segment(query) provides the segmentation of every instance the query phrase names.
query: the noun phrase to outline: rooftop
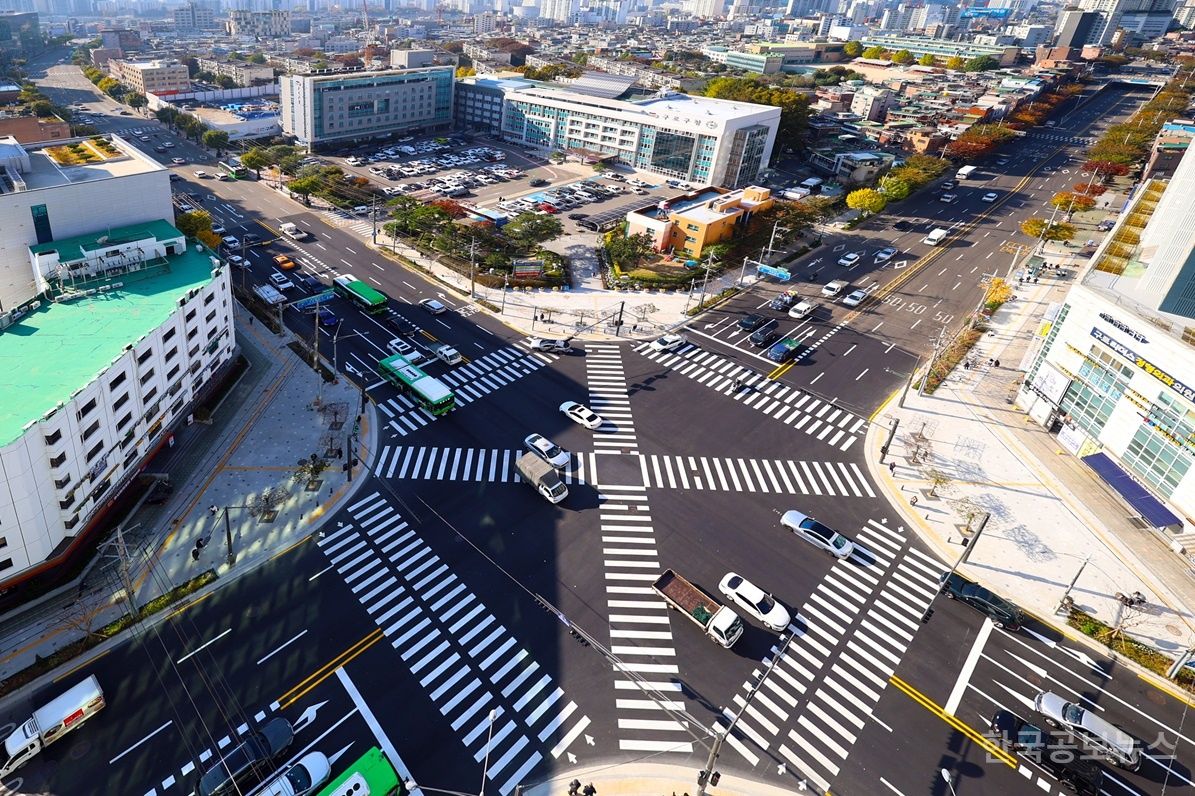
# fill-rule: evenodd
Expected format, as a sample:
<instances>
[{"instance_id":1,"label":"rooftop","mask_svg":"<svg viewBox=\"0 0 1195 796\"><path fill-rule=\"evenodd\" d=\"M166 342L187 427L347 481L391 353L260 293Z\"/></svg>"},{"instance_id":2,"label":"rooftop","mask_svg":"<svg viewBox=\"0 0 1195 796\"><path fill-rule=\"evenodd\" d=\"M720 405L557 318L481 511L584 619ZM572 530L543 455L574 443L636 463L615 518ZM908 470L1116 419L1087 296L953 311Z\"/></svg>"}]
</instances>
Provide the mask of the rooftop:
<instances>
[{"instance_id":1,"label":"rooftop","mask_svg":"<svg viewBox=\"0 0 1195 796\"><path fill-rule=\"evenodd\" d=\"M18 438L29 423L37 420L89 384L131 345L161 324L176 310L178 301L190 291L208 283L212 277L211 253L193 246L184 253L167 257L160 263L110 279L89 283L89 287L120 284L111 290L61 302L46 302L0 334L0 356L6 364L6 389L0 392L0 446ZM80 253L103 246L100 238L141 239L151 236L181 237L181 233L165 222L159 221L40 245L33 250L58 249L66 261L68 252Z\"/></svg>"},{"instance_id":2,"label":"rooftop","mask_svg":"<svg viewBox=\"0 0 1195 796\"><path fill-rule=\"evenodd\" d=\"M81 138L58 141L42 146L21 147L28 156L28 169L21 167L20 176L24 184L24 190L35 190L116 177L120 177L165 170L165 168L117 136L104 136L117 151L116 155L92 162L82 162L71 165L61 165L54 160L49 150L65 147L73 143L87 141ZM10 158L18 158L19 154L13 147L15 143L9 144L0 143L0 161ZM0 185L0 194L5 191Z\"/></svg>"}]
</instances>

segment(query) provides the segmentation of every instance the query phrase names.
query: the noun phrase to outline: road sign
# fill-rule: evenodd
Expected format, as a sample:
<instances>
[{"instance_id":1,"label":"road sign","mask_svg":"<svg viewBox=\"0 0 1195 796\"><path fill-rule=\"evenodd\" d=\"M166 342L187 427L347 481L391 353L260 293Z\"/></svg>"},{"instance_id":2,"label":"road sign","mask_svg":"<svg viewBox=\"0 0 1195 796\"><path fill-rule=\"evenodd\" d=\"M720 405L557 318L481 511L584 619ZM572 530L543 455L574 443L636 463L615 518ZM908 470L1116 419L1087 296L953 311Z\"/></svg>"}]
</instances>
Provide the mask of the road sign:
<instances>
[{"instance_id":1,"label":"road sign","mask_svg":"<svg viewBox=\"0 0 1195 796\"><path fill-rule=\"evenodd\" d=\"M334 291L329 289L308 297L295 301L291 306L295 309L302 310L327 301L334 297Z\"/></svg>"},{"instance_id":2,"label":"road sign","mask_svg":"<svg viewBox=\"0 0 1195 796\"><path fill-rule=\"evenodd\" d=\"M791 278L791 274L787 269L763 265L760 265L757 270L759 274L776 277L782 281L789 281Z\"/></svg>"}]
</instances>

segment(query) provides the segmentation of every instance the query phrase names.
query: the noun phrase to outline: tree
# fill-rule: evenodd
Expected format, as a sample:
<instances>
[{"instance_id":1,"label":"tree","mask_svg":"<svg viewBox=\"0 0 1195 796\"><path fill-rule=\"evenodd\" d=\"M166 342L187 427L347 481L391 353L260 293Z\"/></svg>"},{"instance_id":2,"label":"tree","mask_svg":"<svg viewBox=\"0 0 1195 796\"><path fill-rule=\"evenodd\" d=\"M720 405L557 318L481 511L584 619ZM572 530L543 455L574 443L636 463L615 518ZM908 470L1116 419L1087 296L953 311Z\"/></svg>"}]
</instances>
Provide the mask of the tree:
<instances>
[{"instance_id":1,"label":"tree","mask_svg":"<svg viewBox=\"0 0 1195 796\"><path fill-rule=\"evenodd\" d=\"M861 42L852 40L845 43L843 47L843 52L845 56L852 58L857 58L862 54L863 50Z\"/></svg>"},{"instance_id":2,"label":"tree","mask_svg":"<svg viewBox=\"0 0 1195 796\"><path fill-rule=\"evenodd\" d=\"M454 220L462 218L468 214L468 211L458 202L450 198L433 200L430 205L441 210L450 218Z\"/></svg>"},{"instance_id":3,"label":"tree","mask_svg":"<svg viewBox=\"0 0 1195 796\"><path fill-rule=\"evenodd\" d=\"M883 59L889 55L889 51L881 46L872 46L863 50L862 57L868 59Z\"/></svg>"},{"instance_id":4,"label":"tree","mask_svg":"<svg viewBox=\"0 0 1195 796\"><path fill-rule=\"evenodd\" d=\"M302 167L302 163L303 157L298 154L292 154L284 156L277 160L276 164L278 168L283 174L290 175L295 175Z\"/></svg>"},{"instance_id":5,"label":"tree","mask_svg":"<svg viewBox=\"0 0 1195 796\"><path fill-rule=\"evenodd\" d=\"M624 269L633 269L655 252L651 237L646 232L633 235L613 234L606 243L606 248L611 260Z\"/></svg>"},{"instance_id":6,"label":"tree","mask_svg":"<svg viewBox=\"0 0 1195 796\"><path fill-rule=\"evenodd\" d=\"M38 100L28 105L29 109L35 116L44 118L55 115L55 109L52 103L47 100Z\"/></svg>"},{"instance_id":7,"label":"tree","mask_svg":"<svg viewBox=\"0 0 1195 796\"><path fill-rule=\"evenodd\" d=\"M987 55L982 55L967 60L963 66L963 70L967 72L974 72L989 71L999 67L999 62L991 56Z\"/></svg>"},{"instance_id":8,"label":"tree","mask_svg":"<svg viewBox=\"0 0 1195 796\"><path fill-rule=\"evenodd\" d=\"M265 149L254 147L245 152L241 157L242 165L254 171L256 177L260 178L260 170L269 166L273 163Z\"/></svg>"},{"instance_id":9,"label":"tree","mask_svg":"<svg viewBox=\"0 0 1195 796\"><path fill-rule=\"evenodd\" d=\"M966 62L962 57L956 55L948 58L945 63L946 68L952 70L960 70L964 68Z\"/></svg>"},{"instance_id":10,"label":"tree","mask_svg":"<svg viewBox=\"0 0 1195 796\"><path fill-rule=\"evenodd\" d=\"M261 65L265 64L267 60L263 53L255 53L248 58L249 62L254 64Z\"/></svg>"},{"instance_id":11,"label":"tree","mask_svg":"<svg viewBox=\"0 0 1195 796\"><path fill-rule=\"evenodd\" d=\"M236 87L237 83L230 75L217 75L215 78L215 83L220 87L224 89L228 89Z\"/></svg>"},{"instance_id":12,"label":"tree","mask_svg":"<svg viewBox=\"0 0 1195 796\"><path fill-rule=\"evenodd\" d=\"M592 164L593 171L600 174L609 170L609 165L604 161L597 161Z\"/></svg>"},{"instance_id":13,"label":"tree","mask_svg":"<svg viewBox=\"0 0 1195 796\"><path fill-rule=\"evenodd\" d=\"M1083 166L1083 171L1099 175L1102 177L1123 176L1129 173L1130 169L1128 165L1109 161L1102 161L1093 159L1085 162Z\"/></svg>"},{"instance_id":14,"label":"tree","mask_svg":"<svg viewBox=\"0 0 1195 796\"><path fill-rule=\"evenodd\" d=\"M781 112L776 138L784 144L773 148L773 159L779 158L785 150L798 150L806 139L810 114L809 106L810 100L806 93L785 88L771 86L757 78L743 78L717 77L707 83L704 96L779 107Z\"/></svg>"},{"instance_id":15,"label":"tree","mask_svg":"<svg viewBox=\"0 0 1195 796\"><path fill-rule=\"evenodd\" d=\"M525 251L532 250L542 244L558 237L562 234L563 228L560 221L550 215L539 215L532 213L522 213L507 223L502 230L504 236L517 247Z\"/></svg>"},{"instance_id":16,"label":"tree","mask_svg":"<svg viewBox=\"0 0 1195 796\"><path fill-rule=\"evenodd\" d=\"M931 53L926 53L921 56L918 60L918 64L924 66L931 67L935 65L935 58Z\"/></svg>"},{"instance_id":17,"label":"tree","mask_svg":"<svg viewBox=\"0 0 1195 796\"><path fill-rule=\"evenodd\" d=\"M1075 192L1081 194L1094 197L1100 196L1107 191L1107 187L1094 182L1086 182L1082 183L1077 183L1072 186Z\"/></svg>"},{"instance_id":18,"label":"tree","mask_svg":"<svg viewBox=\"0 0 1195 796\"><path fill-rule=\"evenodd\" d=\"M167 106L154 111L155 118L160 122L173 126L177 121L179 113L173 106Z\"/></svg>"},{"instance_id":19,"label":"tree","mask_svg":"<svg viewBox=\"0 0 1195 796\"><path fill-rule=\"evenodd\" d=\"M202 141L205 146L217 150L217 157L221 157L224 149L228 146L229 140L229 136L226 131L208 130L202 134Z\"/></svg>"},{"instance_id":20,"label":"tree","mask_svg":"<svg viewBox=\"0 0 1195 796\"><path fill-rule=\"evenodd\" d=\"M201 231L211 231L212 225L212 218L207 211L197 210L177 214L175 220L175 227L187 237L196 238Z\"/></svg>"},{"instance_id":21,"label":"tree","mask_svg":"<svg viewBox=\"0 0 1195 796\"><path fill-rule=\"evenodd\" d=\"M881 212L887 204L887 197L879 191L866 188L853 191L846 196L846 203L849 208L858 210L866 215L870 215Z\"/></svg>"},{"instance_id":22,"label":"tree","mask_svg":"<svg viewBox=\"0 0 1195 796\"><path fill-rule=\"evenodd\" d=\"M804 229L833 217L837 213L836 200L828 197L812 196L798 201L781 205L777 218L780 225L794 230Z\"/></svg>"},{"instance_id":23,"label":"tree","mask_svg":"<svg viewBox=\"0 0 1195 796\"><path fill-rule=\"evenodd\" d=\"M889 174L879 180L879 189L889 200L900 200L908 197L912 191L912 186L906 181L897 176Z\"/></svg>"},{"instance_id":24,"label":"tree","mask_svg":"<svg viewBox=\"0 0 1195 796\"><path fill-rule=\"evenodd\" d=\"M950 157L968 161L978 159L990 153L994 148L994 142L981 138L969 138L961 137L948 144L946 154Z\"/></svg>"},{"instance_id":25,"label":"tree","mask_svg":"<svg viewBox=\"0 0 1195 796\"><path fill-rule=\"evenodd\" d=\"M1050 223L1045 219L1033 217L1022 222L1020 226L1021 232L1029 237L1049 241L1068 241L1074 238L1077 233L1076 228L1072 224L1061 222Z\"/></svg>"},{"instance_id":26,"label":"tree","mask_svg":"<svg viewBox=\"0 0 1195 796\"><path fill-rule=\"evenodd\" d=\"M902 49L893 54L891 60L895 63L903 65L913 63L915 59L912 53L906 49Z\"/></svg>"},{"instance_id":27,"label":"tree","mask_svg":"<svg viewBox=\"0 0 1195 796\"><path fill-rule=\"evenodd\" d=\"M305 205L310 205L310 195L317 193L322 189L322 182L317 175L296 178L287 183L287 188L293 193L300 195L303 199Z\"/></svg>"},{"instance_id":28,"label":"tree","mask_svg":"<svg viewBox=\"0 0 1195 796\"><path fill-rule=\"evenodd\" d=\"M459 79L476 75L476 71L474 67L468 66L461 66L456 69L455 77Z\"/></svg>"},{"instance_id":29,"label":"tree","mask_svg":"<svg viewBox=\"0 0 1195 796\"><path fill-rule=\"evenodd\" d=\"M138 109L148 105L148 101L144 94L136 93L132 93L127 97L126 101L129 106L134 109Z\"/></svg>"},{"instance_id":30,"label":"tree","mask_svg":"<svg viewBox=\"0 0 1195 796\"><path fill-rule=\"evenodd\" d=\"M1050 204L1060 210L1069 212L1073 210L1081 211L1090 209L1095 206L1095 201L1092 197L1077 193L1063 191L1054 194L1050 200Z\"/></svg>"}]
</instances>

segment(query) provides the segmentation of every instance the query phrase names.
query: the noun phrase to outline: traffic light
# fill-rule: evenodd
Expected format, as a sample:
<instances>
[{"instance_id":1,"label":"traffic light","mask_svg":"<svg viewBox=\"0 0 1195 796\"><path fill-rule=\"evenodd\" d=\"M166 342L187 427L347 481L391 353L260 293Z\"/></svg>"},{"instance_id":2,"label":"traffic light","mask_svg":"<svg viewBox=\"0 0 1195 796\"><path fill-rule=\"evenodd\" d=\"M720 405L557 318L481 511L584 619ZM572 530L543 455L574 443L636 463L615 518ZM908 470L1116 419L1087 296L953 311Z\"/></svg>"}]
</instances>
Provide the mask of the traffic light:
<instances>
[{"instance_id":1,"label":"traffic light","mask_svg":"<svg viewBox=\"0 0 1195 796\"><path fill-rule=\"evenodd\" d=\"M697 780L697 784L700 786L704 786L707 784L708 776L708 771L703 769L699 772Z\"/></svg>"},{"instance_id":2,"label":"traffic light","mask_svg":"<svg viewBox=\"0 0 1195 796\"><path fill-rule=\"evenodd\" d=\"M715 771L710 778L710 784L712 787L716 787L720 780L720 772Z\"/></svg>"}]
</instances>

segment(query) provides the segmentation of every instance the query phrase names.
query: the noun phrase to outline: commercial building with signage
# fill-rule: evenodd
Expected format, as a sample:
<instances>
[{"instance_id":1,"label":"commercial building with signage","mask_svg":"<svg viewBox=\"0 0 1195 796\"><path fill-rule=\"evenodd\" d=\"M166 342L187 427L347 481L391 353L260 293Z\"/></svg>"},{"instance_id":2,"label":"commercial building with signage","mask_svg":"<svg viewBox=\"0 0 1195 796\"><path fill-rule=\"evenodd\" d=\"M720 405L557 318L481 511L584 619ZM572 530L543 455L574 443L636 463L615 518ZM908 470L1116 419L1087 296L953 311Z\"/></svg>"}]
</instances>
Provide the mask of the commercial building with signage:
<instances>
[{"instance_id":1,"label":"commercial building with signage","mask_svg":"<svg viewBox=\"0 0 1195 796\"><path fill-rule=\"evenodd\" d=\"M1187 533L1195 531L1195 202L1195 158L1188 152L1168 183L1152 179L1143 184L1066 299L1052 308L1039 330L1039 344L1029 363L1018 403L1039 423L1057 432L1060 445L1083 459L1127 500L1149 525Z\"/></svg>"}]
</instances>

